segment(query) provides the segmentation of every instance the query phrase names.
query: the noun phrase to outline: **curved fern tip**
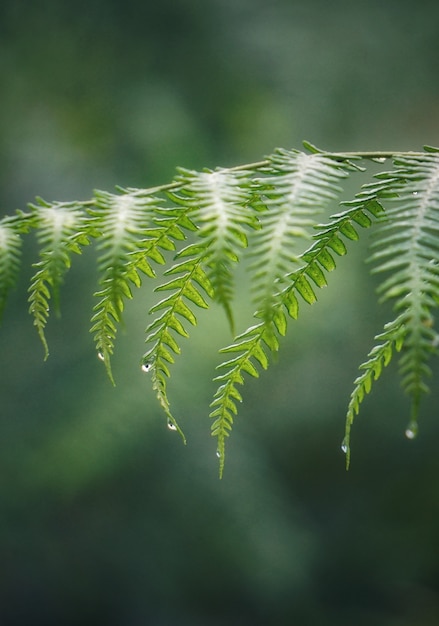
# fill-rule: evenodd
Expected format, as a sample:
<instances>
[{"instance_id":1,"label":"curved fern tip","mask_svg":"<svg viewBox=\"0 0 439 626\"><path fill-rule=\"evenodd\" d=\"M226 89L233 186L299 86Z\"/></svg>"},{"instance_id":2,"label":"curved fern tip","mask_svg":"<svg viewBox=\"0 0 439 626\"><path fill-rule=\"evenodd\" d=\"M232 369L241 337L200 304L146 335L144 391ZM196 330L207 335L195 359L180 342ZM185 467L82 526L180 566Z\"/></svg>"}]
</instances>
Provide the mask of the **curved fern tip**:
<instances>
[{"instance_id":1,"label":"curved fern tip","mask_svg":"<svg viewBox=\"0 0 439 626\"><path fill-rule=\"evenodd\" d=\"M349 470L350 464L350 434L351 433L347 432L341 444L341 451L346 455L346 459L345 466L347 471Z\"/></svg>"},{"instance_id":2,"label":"curved fern tip","mask_svg":"<svg viewBox=\"0 0 439 626\"><path fill-rule=\"evenodd\" d=\"M116 385L115 380L113 375L111 366L110 355L106 352L100 351L100 349L97 353L97 358L101 361L102 361L105 367L107 375L111 383L115 388Z\"/></svg>"},{"instance_id":3,"label":"curved fern tip","mask_svg":"<svg viewBox=\"0 0 439 626\"><path fill-rule=\"evenodd\" d=\"M43 346L44 353L43 360L46 361L49 357L49 348L47 340L44 331L40 328L38 328L38 334L40 339Z\"/></svg>"},{"instance_id":4,"label":"curved fern tip","mask_svg":"<svg viewBox=\"0 0 439 626\"><path fill-rule=\"evenodd\" d=\"M170 431L174 432L178 432L185 446L187 443L186 437L184 433L173 416L172 415L168 415L167 420L167 427Z\"/></svg>"},{"instance_id":5,"label":"curved fern tip","mask_svg":"<svg viewBox=\"0 0 439 626\"><path fill-rule=\"evenodd\" d=\"M225 465L225 453L224 446L222 450L221 450L219 445L216 452L216 456L219 461L219 479L222 479L223 477Z\"/></svg>"}]
</instances>

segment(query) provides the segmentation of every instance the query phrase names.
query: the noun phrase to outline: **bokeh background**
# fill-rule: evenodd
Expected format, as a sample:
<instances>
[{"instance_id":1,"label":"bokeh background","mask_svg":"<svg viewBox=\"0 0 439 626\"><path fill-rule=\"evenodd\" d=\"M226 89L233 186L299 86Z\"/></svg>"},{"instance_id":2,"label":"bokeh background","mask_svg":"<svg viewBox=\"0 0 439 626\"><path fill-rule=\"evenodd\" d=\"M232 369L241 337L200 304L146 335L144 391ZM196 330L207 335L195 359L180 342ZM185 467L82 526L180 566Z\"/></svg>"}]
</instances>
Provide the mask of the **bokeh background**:
<instances>
[{"instance_id":1,"label":"bokeh background","mask_svg":"<svg viewBox=\"0 0 439 626\"><path fill-rule=\"evenodd\" d=\"M26 289L36 255L35 241L28 239L20 284L12 295L0 333L0 625L213 626L306 625L319 626L436 626L439 622L439 438L437 377L423 406L419 437L413 442L403 437L410 410L392 366L376 387L354 427L352 469L346 474L341 446L346 406L357 368L390 312L374 303L375 283L364 266L368 235L341 265L319 303L291 328L276 364L262 377L245 385L245 401L228 446L225 477L219 482L214 440L210 437L208 411L218 347L230 340L221 312L204 315L179 359L170 388L173 407L188 437L187 447L169 430L140 367L148 308L155 300L148 283L126 310L126 330L120 336L113 365L118 387L112 388L95 354L88 330L96 278L93 249L76 259L62 293L63 318L51 320L48 331L51 355L47 363L27 312ZM439 145L439 4L433 1L265 0L110 0L42 1L1 0L0 15L0 214L11 213L39 195L50 200L88 199L95 187L110 190L116 185L146 187L170 181L177 165L193 168L227 166L258 160L278 146L299 148L304 138L327 150L420 149L424 144ZM246 283L236 290L244 312Z\"/></svg>"}]
</instances>

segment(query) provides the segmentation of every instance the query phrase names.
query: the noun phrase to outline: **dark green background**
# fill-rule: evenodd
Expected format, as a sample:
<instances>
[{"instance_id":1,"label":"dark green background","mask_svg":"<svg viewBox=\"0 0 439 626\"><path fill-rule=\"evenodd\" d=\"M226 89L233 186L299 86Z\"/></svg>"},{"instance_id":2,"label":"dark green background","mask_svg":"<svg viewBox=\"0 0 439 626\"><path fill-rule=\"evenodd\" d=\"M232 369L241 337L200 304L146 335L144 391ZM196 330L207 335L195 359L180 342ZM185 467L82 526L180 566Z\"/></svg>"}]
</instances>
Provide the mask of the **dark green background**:
<instances>
[{"instance_id":1,"label":"dark green background","mask_svg":"<svg viewBox=\"0 0 439 626\"><path fill-rule=\"evenodd\" d=\"M435 626L439 621L439 535L437 382L423 406L419 437L411 443L403 437L410 410L392 366L373 392L354 428L352 469L346 474L340 448L347 402L356 370L390 312L374 304L374 283L363 264L369 234L343 262L317 306L291 328L276 365L257 381L249 381L244 390L245 400L228 447L225 477L219 482L215 445L209 434L208 405L215 387L211 381L217 361L217 348L230 340L221 311L202 316L175 369L170 391L173 407L189 439L186 447L168 429L140 367L148 308L155 300L148 283L126 310L126 330L120 337L113 365L118 386L113 390L94 353L88 329L96 278L93 249L76 260L62 294L63 318L51 320L48 335L52 354L47 364L27 312L26 287L37 251L30 238L19 288L12 295L0 333L0 625L92 624L110 626L239 626L278 625ZM438 2L285 0L201 0L33 2L1 0L0 11L0 213L10 213L40 195L50 200L88 199L94 188L112 189L114 185L146 187L170 181L177 165L196 168L233 165L258 160L278 146L298 148L304 138L328 150L419 149L424 144L439 145L439 7ZM247 285L237 288L244 329Z\"/></svg>"}]
</instances>

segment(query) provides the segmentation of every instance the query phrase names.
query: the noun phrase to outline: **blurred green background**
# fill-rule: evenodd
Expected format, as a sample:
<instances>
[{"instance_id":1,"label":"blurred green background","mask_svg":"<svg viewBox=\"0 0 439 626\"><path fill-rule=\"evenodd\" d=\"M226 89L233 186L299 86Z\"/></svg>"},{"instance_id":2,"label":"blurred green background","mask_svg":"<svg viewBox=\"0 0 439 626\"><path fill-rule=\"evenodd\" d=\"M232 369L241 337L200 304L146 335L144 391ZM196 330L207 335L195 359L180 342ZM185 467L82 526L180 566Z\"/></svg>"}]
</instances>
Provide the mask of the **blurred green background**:
<instances>
[{"instance_id":1,"label":"blurred green background","mask_svg":"<svg viewBox=\"0 0 439 626\"><path fill-rule=\"evenodd\" d=\"M404 437L409 411L393 367L376 387L354 427L352 468L346 474L341 446L346 406L357 369L390 312L374 304L374 282L363 265L368 236L352 251L317 304L290 331L277 363L258 381L249 381L244 390L245 401L228 446L225 477L219 482L214 440L210 437L208 411L218 347L230 340L221 312L204 315L185 346L169 388L174 410L189 440L186 447L168 429L140 367L148 308L154 301L148 283L126 310L126 331L120 336L113 365L118 386L113 390L94 352L88 329L96 278L93 249L76 259L62 294L63 317L50 322L48 334L52 354L47 364L27 311L27 283L36 254L34 241L28 241L20 285L12 295L0 333L0 625L237 626L282 625L433 626L439 624L439 470L436 378L423 409L418 439L408 442ZM177 165L193 168L227 166L258 160L278 146L299 148L304 138L327 150L418 149L424 144L439 145L439 3L433 2L318 0L186 0L78 0L74 2L2 0L0 7L0 213L11 213L39 195L49 200L87 199L95 188L111 189L116 185L146 187L170 181ZM244 309L246 288L237 288Z\"/></svg>"}]
</instances>

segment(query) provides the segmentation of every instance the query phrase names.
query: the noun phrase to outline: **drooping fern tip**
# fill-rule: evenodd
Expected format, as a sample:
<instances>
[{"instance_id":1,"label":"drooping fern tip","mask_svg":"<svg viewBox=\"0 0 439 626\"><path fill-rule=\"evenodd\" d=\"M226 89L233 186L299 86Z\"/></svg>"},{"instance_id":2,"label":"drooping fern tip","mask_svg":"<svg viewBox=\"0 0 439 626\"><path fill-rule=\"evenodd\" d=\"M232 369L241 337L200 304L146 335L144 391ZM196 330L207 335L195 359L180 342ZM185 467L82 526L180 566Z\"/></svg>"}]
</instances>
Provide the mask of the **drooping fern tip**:
<instances>
[{"instance_id":1,"label":"drooping fern tip","mask_svg":"<svg viewBox=\"0 0 439 626\"><path fill-rule=\"evenodd\" d=\"M75 256L90 244L96 244L98 280L90 326L98 354L114 384L111 363L126 301L133 298L137 290L151 284L158 301L150 308L146 334L146 351L141 360L142 370L148 373L169 428L184 435L172 411L168 391L172 367L197 320L216 301L223 309L232 333L232 342L220 350L216 390L211 405L211 431L217 442L220 476L224 471L226 440L230 436L242 397L241 390L247 376L258 377L269 365L287 332L288 320L294 320L319 299L319 290L329 284L329 275L365 229L373 228L370 258L373 272L384 276L378 290L379 302L391 302L393 315L376 336L356 379L348 405L342 448L349 468L351 426L365 398L397 353L402 387L413 403L405 436L412 440L416 435L420 400L428 390L427 381L431 375L430 356L438 354L439 336L434 327L434 314L439 302L439 150L428 146L421 152L326 152L304 141L305 151L280 149L261 161L236 167L197 171L181 169L169 184L147 189L117 188L115 194L97 190L90 200L73 202L48 202L38 198L28 209L0 219L0 314L4 309L10 290L18 283L23 237L34 230L40 249L29 288L29 309L47 358L49 350L45 330L52 307L57 312L63 279ZM235 331L235 289L240 266L246 266L255 311L246 328ZM350 181L359 189L349 201L338 200ZM389 168L371 177L369 164L388 164ZM161 278L157 278L156 266L163 266Z\"/></svg>"}]
</instances>

